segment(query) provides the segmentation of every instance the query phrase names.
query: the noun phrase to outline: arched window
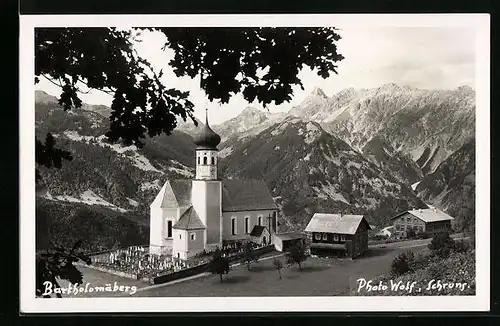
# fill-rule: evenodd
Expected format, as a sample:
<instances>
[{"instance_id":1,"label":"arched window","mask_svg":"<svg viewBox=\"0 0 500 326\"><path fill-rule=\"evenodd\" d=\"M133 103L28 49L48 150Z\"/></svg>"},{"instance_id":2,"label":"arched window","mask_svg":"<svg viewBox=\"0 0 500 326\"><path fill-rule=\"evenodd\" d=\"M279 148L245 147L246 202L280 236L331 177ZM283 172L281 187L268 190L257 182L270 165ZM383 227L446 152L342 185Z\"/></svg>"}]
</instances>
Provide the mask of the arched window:
<instances>
[{"instance_id":1,"label":"arched window","mask_svg":"<svg viewBox=\"0 0 500 326\"><path fill-rule=\"evenodd\" d=\"M200 157L198 155L198 164L200 164Z\"/></svg>"},{"instance_id":2,"label":"arched window","mask_svg":"<svg viewBox=\"0 0 500 326\"><path fill-rule=\"evenodd\" d=\"M213 157L211 157L211 164L214 165L215 163L215 158Z\"/></svg>"},{"instance_id":3,"label":"arched window","mask_svg":"<svg viewBox=\"0 0 500 326\"><path fill-rule=\"evenodd\" d=\"M207 159L206 155L203 159L203 164L206 165L207 165Z\"/></svg>"}]
</instances>

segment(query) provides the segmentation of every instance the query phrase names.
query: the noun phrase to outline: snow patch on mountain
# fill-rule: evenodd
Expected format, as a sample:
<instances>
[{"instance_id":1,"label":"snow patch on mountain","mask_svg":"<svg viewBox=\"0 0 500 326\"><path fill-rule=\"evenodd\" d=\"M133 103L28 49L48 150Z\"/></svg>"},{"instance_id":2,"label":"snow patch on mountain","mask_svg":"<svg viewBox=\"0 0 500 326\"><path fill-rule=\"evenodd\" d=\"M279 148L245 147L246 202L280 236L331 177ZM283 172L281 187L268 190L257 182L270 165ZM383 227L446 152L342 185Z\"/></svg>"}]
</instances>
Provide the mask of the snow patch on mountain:
<instances>
[{"instance_id":1,"label":"snow patch on mountain","mask_svg":"<svg viewBox=\"0 0 500 326\"><path fill-rule=\"evenodd\" d=\"M233 148L230 146L224 148L218 152L218 157L220 158L224 158L228 156L233 152Z\"/></svg>"},{"instance_id":2,"label":"snow patch on mountain","mask_svg":"<svg viewBox=\"0 0 500 326\"><path fill-rule=\"evenodd\" d=\"M87 190L80 195L80 198L77 198L67 195L52 196L48 191L43 197L47 199L51 200L67 202L80 203L88 205L95 205L104 206L111 209L123 213L128 211L113 204L108 202L90 190Z\"/></svg>"},{"instance_id":3,"label":"snow patch on mountain","mask_svg":"<svg viewBox=\"0 0 500 326\"><path fill-rule=\"evenodd\" d=\"M140 191L157 190L161 189L160 179L157 179L151 182L145 182L141 184L140 183L139 189Z\"/></svg>"},{"instance_id":4,"label":"snow patch on mountain","mask_svg":"<svg viewBox=\"0 0 500 326\"><path fill-rule=\"evenodd\" d=\"M326 181L326 184L322 184L318 187L313 186L312 189L316 192L318 197L322 199L330 199L334 201L338 201L343 202L349 205L351 204L345 199L345 198L338 190L336 186L331 183L330 181Z\"/></svg>"},{"instance_id":5,"label":"snow patch on mountain","mask_svg":"<svg viewBox=\"0 0 500 326\"><path fill-rule=\"evenodd\" d=\"M142 170L146 171L150 171L158 173L163 173L163 172L154 167L148 159L142 155L137 152L138 148L134 145L128 146L123 146L119 144L112 144L104 142L106 136L102 135L97 137L91 136L85 136L81 135L76 131L65 131L64 134L66 137L74 141L79 141L84 142L88 144L94 143L102 147L106 147L111 149L119 154L132 160L134 166ZM128 153L131 155L124 155Z\"/></svg>"},{"instance_id":6,"label":"snow patch on mountain","mask_svg":"<svg viewBox=\"0 0 500 326\"><path fill-rule=\"evenodd\" d=\"M417 187L420 183L422 181L419 181L411 185L412 190L414 190L415 191Z\"/></svg>"}]
</instances>

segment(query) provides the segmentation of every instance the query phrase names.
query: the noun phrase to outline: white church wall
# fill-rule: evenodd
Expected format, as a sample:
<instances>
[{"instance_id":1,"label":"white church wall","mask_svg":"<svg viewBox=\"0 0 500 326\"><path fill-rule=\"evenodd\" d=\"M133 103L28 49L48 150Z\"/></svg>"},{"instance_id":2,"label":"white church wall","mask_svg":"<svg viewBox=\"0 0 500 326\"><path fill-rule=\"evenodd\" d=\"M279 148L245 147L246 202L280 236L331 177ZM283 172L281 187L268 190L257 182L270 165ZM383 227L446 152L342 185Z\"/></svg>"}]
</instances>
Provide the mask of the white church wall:
<instances>
[{"instance_id":1,"label":"white church wall","mask_svg":"<svg viewBox=\"0 0 500 326\"><path fill-rule=\"evenodd\" d=\"M220 243L220 222L221 200L221 181L205 181L193 180L192 189L192 204L206 228L206 243Z\"/></svg>"},{"instance_id":2,"label":"white church wall","mask_svg":"<svg viewBox=\"0 0 500 326\"><path fill-rule=\"evenodd\" d=\"M150 210L150 247L158 247L162 246L162 238L163 226L162 219L163 221L162 209L159 207L151 207Z\"/></svg>"},{"instance_id":3,"label":"white church wall","mask_svg":"<svg viewBox=\"0 0 500 326\"><path fill-rule=\"evenodd\" d=\"M174 229L173 234L173 240L172 255L174 258L177 257L182 259L186 259L187 245L187 234L186 230Z\"/></svg>"},{"instance_id":4,"label":"white church wall","mask_svg":"<svg viewBox=\"0 0 500 326\"><path fill-rule=\"evenodd\" d=\"M273 214L274 210L257 210L255 211L224 212L223 213L223 240L234 240L249 239L249 235L245 233L245 218L249 216L249 224L248 233L250 233L255 225L258 225L258 219L260 215L262 218L262 226L269 228L268 216ZM236 217L236 235L232 235L232 227L231 220Z\"/></svg>"}]
</instances>

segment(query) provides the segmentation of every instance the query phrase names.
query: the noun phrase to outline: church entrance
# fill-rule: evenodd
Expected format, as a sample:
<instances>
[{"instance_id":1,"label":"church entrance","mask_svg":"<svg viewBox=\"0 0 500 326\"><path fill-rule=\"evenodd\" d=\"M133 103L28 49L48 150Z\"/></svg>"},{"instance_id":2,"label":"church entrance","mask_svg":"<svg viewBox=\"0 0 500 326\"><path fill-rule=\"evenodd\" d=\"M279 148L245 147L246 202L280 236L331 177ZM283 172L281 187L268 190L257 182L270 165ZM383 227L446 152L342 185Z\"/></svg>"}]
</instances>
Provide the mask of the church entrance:
<instances>
[{"instance_id":1,"label":"church entrance","mask_svg":"<svg viewBox=\"0 0 500 326\"><path fill-rule=\"evenodd\" d=\"M263 244L266 245L267 244L267 240L265 235L263 238Z\"/></svg>"}]
</instances>

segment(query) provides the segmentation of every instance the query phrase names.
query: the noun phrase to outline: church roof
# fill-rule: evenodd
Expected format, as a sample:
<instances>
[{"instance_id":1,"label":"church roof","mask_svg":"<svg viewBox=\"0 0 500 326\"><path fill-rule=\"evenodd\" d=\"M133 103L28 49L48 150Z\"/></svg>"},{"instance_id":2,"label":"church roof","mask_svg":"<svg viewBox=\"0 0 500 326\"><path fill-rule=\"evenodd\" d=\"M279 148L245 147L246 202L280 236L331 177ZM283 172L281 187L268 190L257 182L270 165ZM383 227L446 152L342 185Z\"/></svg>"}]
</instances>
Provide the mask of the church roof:
<instances>
[{"instance_id":1,"label":"church roof","mask_svg":"<svg viewBox=\"0 0 500 326\"><path fill-rule=\"evenodd\" d=\"M178 180L168 180L164 185L153 202L153 204L163 208L173 208L191 206L191 194L192 180L186 180L180 179Z\"/></svg>"},{"instance_id":2,"label":"church roof","mask_svg":"<svg viewBox=\"0 0 500 326\"><path fill-rule=\"evenodd\" d=\"M198 134L194 136L194 142L197 146L198 149L217 149L217 147L220 143L221 141L221 137L210 128L208 121L208 115L207 115L205 124Z\"/></svg>"},{"instance_id":3,"label":"church roof","mask_svg":"<svg viewBox=\"0 0 500 326\"><path fill-rule=\"evenodd\" d=\"M224 180L222 183L222 211L238 211L261 210L273 210L278 209L265 183L259 180ZM169 180L164 185L151 205L164 208L175 208L191 206L191 194L192 180Z\"/></svg>"},{"instance_id":4,"label":"church roof","mask_svg":"<svg viewBox=\"0 0 500 326\"><path fill-rule=\"evenodd\" d=\"M223 186L222 211L237 211L260 210L266 209L273 210L278 208L267 186L263 181L257 180L223 180Z\"/></svg>"},{"instance_id":5,"label":"church roof","mask_svg":"<svg viewBox=\"0 0 500 326\"><path fill-rule=\"evenodd\" d=\"M195 209L191 206L182 214L182 215L179 220L179 221L172 227L176 229L191 230L205 229L205 227L203 223L200 219Z\"/></svg>"}]
</instances>

